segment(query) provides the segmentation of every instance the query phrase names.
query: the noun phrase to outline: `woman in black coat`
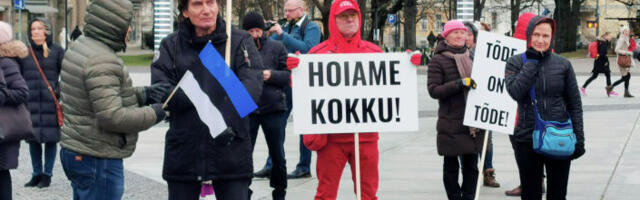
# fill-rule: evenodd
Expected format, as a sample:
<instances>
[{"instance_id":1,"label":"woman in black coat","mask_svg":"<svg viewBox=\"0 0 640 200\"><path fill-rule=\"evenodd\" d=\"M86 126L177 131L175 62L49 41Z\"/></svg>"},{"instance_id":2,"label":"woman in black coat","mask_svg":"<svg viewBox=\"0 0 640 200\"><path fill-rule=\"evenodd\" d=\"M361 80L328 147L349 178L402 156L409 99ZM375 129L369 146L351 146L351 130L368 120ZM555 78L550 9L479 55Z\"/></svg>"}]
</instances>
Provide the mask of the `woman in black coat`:
<instances>
[{"instance_id":1,"label":"woman in black coat","mask_svg":"<svg viewBox=\"0 0 640 200\"><path fill-rule=\"evenodd\" d=\"M27 102L28 96L28 87L19 72L19 66L16 59L27 57L27 49L23 43L12 39L13 32L11 26L4 22L0 22L0 105L5 106L16 106ZM8 200L12 199L11 176L8 170L17 168L18 164L18 156L20 141L12 141L10 142L0 142L0 200Z\"/></svg>"},{"instance_id":2,"label":"woman in black coat","mask_svg":"<svg viewBox=\"0 0 640 200\"><path fill-rule=\"evenodd\" d=\"M216 199L222 200L231 199L248 199L249 184L253 171L252 147L249 131L249 117L242 118L237 113L228 96L217 80L201 82L199 88L206 88L210 99L223 115L228 130L213 138L207 125L200 120L195 106L182 89L177 90L167 108L170 113L169 129L166 135L165 151L163 167L163 177L167 182L169 199L198 199L203 181L212 181L215 191ZM226 23L219 14L218 1L206 2L210 5L197 4L192 0L178 0L178 8L181 18L178 27L178 31L167 36L161 43L157 60L151 66L151 83L167 83L175 86L188 70L200 70L204 67L199 57L200 52L209 42L223 58L227 40L231 40L230 64L229 68L233 71L254 101L258 102L263 86L262 62L253 40L247 32L232 28L230 37L226 31ZM200 78L213 78L201 74Z\"/></svg>"},{"instance_id":3,"label":"woman in black coat","mask_svg":"<svg viewBox=\"0 0 640 200\"><path fill-rule=\"evenodd\" d=\"M582 95L586 95L586 88L593 80L597 78L600 73L605 74L606 82L607 86L611 86L610 69L609 64L609 60L607 56L607 53L612 37L609 32L605 32L602 36L597 39L597 48L598 54L594 62L594 66L592 72L592 77L588 78L580 89ZM607 91L605 87L605 91L607 94L607 96L613 95L614 97L619 95L613 91Z\"/></svg>"},{"instance_id":4,"label":"woman in black coat","mask_svg":"<svg viewBox=\"0 0 640 200\"><path fill-rule=\"evenodd\" d=\"M36 186L40 188L47 187L50 185L53 168L57 151L57 144L60 139L60 131L56 115L56 107L54 99L47 86L38 68L34 59L38 59L37 60L53 90L57 91L59 75L64 54L64 50L58 45L52 42L51 26L47 19L41 18L36 18L29 23L28 36L33 55L30 50L29 56L20 61L21 67L21 72L29 88L29 97L28 106L31 113L31 117L33 126L33 137L28 139L33 171L31 180L24 185L26 187L32 187ZM42 156L43 152L42 143L44 143L44 168L43 170Z\"/></svg>"}]
</instances>

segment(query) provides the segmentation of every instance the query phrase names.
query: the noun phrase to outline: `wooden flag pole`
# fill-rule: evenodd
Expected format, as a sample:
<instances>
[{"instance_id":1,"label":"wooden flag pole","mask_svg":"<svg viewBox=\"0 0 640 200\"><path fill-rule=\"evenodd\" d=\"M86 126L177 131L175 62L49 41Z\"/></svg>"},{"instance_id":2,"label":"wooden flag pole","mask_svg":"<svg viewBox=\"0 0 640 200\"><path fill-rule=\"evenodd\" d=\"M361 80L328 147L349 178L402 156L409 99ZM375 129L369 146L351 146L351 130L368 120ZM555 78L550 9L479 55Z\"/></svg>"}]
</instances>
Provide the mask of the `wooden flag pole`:
<instances>
[{"instance_id":1,"label":"wooden flag pole","mask_svg":"<svg viewBox=\"0 0 640 200\"><path fill-rule=\"evenodd\" d=\"M227 66L231 67L230 59L231 43L231 33L232 13L232 1L230 0L227 3L225 11L226 13L226 33L228 37L226 42L225 53L225 61L227 64ZM172 92L170 94L163 104L162 107L164 109L166 108L168 104L175 94L178 88L177 85Z\"/></svg>"},{"instance_id":2,"label":"wooden flag pole","mask_svg":"<svg viewBox=\"0 0 640 200\"><path fill-rule=\"evenodd\" d=\"M480 164L479 171L478 179L476 187L475 197L474 200L479 200L479 196L481 187L484 179L483 173L484 169L484 163L486 155L488 143L488 139L490 134L492 134L492 131L489 131L484 134L483 149L482 147L481 158L479 164Z\"/></svg>"},{"instance_id":3,"label":"wooden flag pole","mask_svg":"<svg viewBox=\"0 0 640 200\"><path fill-rule=\"evenodd\" d=\"M226 42L225 55L225 60L227 64L227 66L231 67L230 59L231 43L231 37L232 11L232 0L227 0L226 8L225 13L226 11L226 32L228 37Z\"/></svg>"},{"instance_id":4,"label":"wooden flag pole","mask_svg":"<svg viewBox=\"0 0 640 200\"><path fill-rule=\"evenodd\" d=\"M355 169L356 185L355 183L356 190L356 194L357 200L361 200L361 181L360 164L360 160L359 141L359 133L354 133L355 154Z\"/></svg>"}]
</instances>

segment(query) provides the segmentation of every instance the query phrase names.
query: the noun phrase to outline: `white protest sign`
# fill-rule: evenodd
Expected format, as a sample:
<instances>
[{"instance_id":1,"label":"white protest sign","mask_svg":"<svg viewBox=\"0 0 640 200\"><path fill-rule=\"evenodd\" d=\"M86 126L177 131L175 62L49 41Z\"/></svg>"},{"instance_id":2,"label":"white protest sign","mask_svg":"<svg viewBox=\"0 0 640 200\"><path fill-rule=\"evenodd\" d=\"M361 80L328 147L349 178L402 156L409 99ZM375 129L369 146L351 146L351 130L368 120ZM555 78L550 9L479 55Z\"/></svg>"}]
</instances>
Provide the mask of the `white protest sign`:
<instances>
[{"instance_id":1,"label":"white protest sign","mask_svg":"<svg viewBox=\"0 0 640 200\"><path fill-rule=\"evenodd\" d=\"M313 54L301 55L298 67L292 70L292 81L294 129L297 134L354 133L366 132L405 131L418 131L417 79L416 67L410 63L410 56L405 53L368 53L366 54Z\"/></svg>"},{"instance_id":2,"label":"white protest sign","mask_svg":"<svg viewBox=\"0 0 640 200\"><path fill-rule=\"evenodd\" d=\"M507 59L516 54L523 53L526 49L526 42L515 38L483 31L480 31L478 34L471 77L477 84L477 88L468 92L464 121L464 125L484 129L510 134L513 134L516 122L517 104L509 95L507 91L504 79L505 69Z\"/></svg>"}]
</instances>

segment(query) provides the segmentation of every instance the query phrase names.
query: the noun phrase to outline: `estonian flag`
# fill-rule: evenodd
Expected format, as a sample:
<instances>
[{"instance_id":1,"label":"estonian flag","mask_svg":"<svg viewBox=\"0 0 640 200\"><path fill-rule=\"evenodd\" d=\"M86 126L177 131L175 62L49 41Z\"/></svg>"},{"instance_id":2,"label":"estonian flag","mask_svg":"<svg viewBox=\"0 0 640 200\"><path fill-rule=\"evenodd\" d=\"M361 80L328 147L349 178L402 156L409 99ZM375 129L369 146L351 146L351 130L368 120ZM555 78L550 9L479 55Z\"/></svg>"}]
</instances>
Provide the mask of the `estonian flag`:
<instances>
[{"instance_id":1,"label":"estonian flag","mask_svg":"<svg viewBox=\"0 0 640 200\"><path fill-rule=\"evenodd\" d=\"M227 129L227 125L225 121L225 116L229 119L243 118L255 110L257 106L242 83L228 66L222 57L210 42L200 53L199 56L204 68L197 66L191 67L183 76L177 86L181 88L195 107L201 121L208 126L211 136L214 138ZM237 113L221 113L221 109L217 109L223 107L224 102L214 102L212 97L216 95L227 95ZM221 89L226 93L215 92ZM236 115L231 117L228 115Z\"/></svg>"}]
</instances>

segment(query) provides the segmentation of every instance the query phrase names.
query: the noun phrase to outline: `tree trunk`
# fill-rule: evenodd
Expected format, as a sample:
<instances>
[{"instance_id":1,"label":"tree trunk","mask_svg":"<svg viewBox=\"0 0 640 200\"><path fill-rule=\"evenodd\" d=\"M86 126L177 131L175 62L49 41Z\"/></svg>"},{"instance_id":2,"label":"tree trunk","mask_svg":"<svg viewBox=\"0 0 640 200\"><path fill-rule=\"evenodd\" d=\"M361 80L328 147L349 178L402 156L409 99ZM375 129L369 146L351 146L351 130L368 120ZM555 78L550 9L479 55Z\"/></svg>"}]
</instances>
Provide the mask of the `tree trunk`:
<instances>
[{"instance_id":1,"label":"tree trunk","mask_svg":"<svg viewBox=\"0 0 640 200\"><path fill-rule=\"evenodd\" d=\"M238 16L238 23L240 29L242 26L244 15L246 14L247 6L247 0L236 0L234 1L233 2L233 6L237 16Z\"/></svg>"},{"instance_id":2,"label":"tree trunk","mask_svg":"<svg viewBox=\"0 0 640 200\"><path fill-rule=\"evenodd\" d=\"M361 26L360 30L361 34L361 39L366 40L367 36L368 33L365 30L366 25L367 21L367 16L368 12L366 4L367 0L357 0L359 6L361 11L361 18L360 22Z\"/></svg>"},{"instance_id":3,"label":"tree trunk","mask_svg":"<svg viewBox=\"0 0 640 200\"><path fill-rule=\"evenodd\" d=\"M575 22L579 21L579 10L582 3L580 0L554 0L556 5L556 11L554 15L557 24L556 27L563 27L561 28L556 28L555 34L555 43L554 50L558 53L567 52L576 50L577 32L578 27Z\"/></svg>"},{"instance_id":4,"label":"tree trunk","mask_svg":"<svg viewBox=\"0 0 640 200\"><path fill-rule=\"evenodd\" d=\"M257 0L258 4L259 4L262 11L262 14L265 20L276 20L276 21L278 20L274 18L272 7L269 3L273 1L267 0Z\"/></svg>"},{"instance_id":5,"label":"tree trunk","mask_svg":"<svg viewBox=\"0 0 640 200\"><path fill-rule=\"evenodd\" d=\"M486 0L474 0L474 21L479 21L481 19L482 15L482 11L483 11Z\"/></svg>"},{"instance_id":6,"label":"tree trunk","mask_svg":"<svg viewBox=\"0 0 640 200\"><path fill-rule=\"evenodd\" d=\"M328 39L329 35L329 28L328 23L332 1L330 0L325 0L321 3L317 0L313 0L314 5L320 10L322 18L323 28L323 32L324 32L323 36L323 40L324 40Z\"/></svg>"},{"instance_id":7,"label":"tree trunk","mask_svg":"<svg viewBox=\"0 0 640 200\"><path fill-rule=\"evenodd\" d=\"M520 13L520 8L521 0L510 0L511 14L511 36L513 36L515 32L515 25L519 17Z\"/></svg>"},{"instance_id":8,"label":"tree trunk","mask_svg":"<svg viewBox=\"0 0 640 200\"><path fill-rule=\"evenodd\" d=\"M410 49L414 50L416 47L416 26L417 4L416 0L404 0L404 47Z\"/></svg>"}]
</instances>

